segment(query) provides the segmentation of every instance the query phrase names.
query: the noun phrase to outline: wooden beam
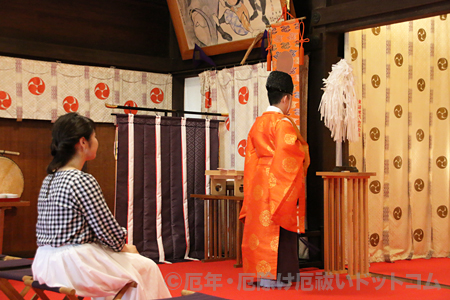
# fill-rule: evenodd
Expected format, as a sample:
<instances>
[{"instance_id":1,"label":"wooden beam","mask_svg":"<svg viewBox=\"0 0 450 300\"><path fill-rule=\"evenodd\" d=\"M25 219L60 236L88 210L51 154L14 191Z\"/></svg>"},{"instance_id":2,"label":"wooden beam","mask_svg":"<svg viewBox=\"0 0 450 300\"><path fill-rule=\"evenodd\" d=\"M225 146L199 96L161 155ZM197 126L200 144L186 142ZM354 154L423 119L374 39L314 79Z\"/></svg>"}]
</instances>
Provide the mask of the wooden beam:
<instances>
[{"instance_id":1,"label":"wooden beam","mask_svg":"<svg viewBox=\"0 0 450 300\"><path fill-rule=\"evenodd\" d=\"M117 68L162 73L170 73L171 64L167 62L168 58L150 56L115 52L77 47L60 45L9 38L0 37L0 55L49 61L59 61L63 63L68 63L89 65L109 67L113 66Z\"/></svg>"},{"instance_id":2,"label":"wooden beam","mask_svg":"<svg viewBox=\"0 0 450 300\"><path fill-rule=\"evenodd\" d=\"M416 0L402 1L380 0L357 0L324 7L316 4L312 11L311 24L312 27L317 27L326 26L328 32L342 32L399 22L441 14L450 12L450 1L444 0Z\"/></svg>"}]
</instances>

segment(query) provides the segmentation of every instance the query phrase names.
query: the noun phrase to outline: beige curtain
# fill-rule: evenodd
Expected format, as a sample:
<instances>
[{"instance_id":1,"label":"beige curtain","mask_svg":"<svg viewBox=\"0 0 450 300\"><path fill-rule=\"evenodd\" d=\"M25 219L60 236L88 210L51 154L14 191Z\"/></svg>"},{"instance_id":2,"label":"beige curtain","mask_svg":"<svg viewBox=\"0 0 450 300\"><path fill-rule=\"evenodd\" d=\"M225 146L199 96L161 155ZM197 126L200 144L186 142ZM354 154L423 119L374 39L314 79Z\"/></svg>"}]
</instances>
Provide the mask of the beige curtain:
<instances>
[{"instance_id":1,"label":"beige curtain","mask_svg":"<svg viewBox=\"0 0 450 300\"><path fill-rule=\"evenodd\" d=\"M356 92L361 101L360 114L361 119L360 130L362 139L357 143L350 143L350 164L355 166L361 171L376 172L376 176L370 179L369 190L369 228L370 256L372 262L385 261L413 258L448 257L450 250L450 225L448 213L450 180L448 166L450 130L448 114L450 103L450 80L448 64L450 57L450 21L445 15L347 33L345 58L352 64L356 82Z\"/></svg>"},{"instance_id":2,"label":"beige curtain","mask_svg":"<svg viewBox=\"0 0 450 300\"><path fill-rule=\"evenodd\" d=\"M245 152L247 135L256 118L264 112L269 105L265 84L269 73L265 62L253 65L247 65L216 71L205 71L199 75L201 84L202 106L202 111L207 112L229 113L229 117L219 127L220 144L219 153L219 168L244 170Z\"/></svg>"},{"instance_id":3,"label":"beige curtain","mask_svg":"<svg viewBox=\"0 0 450 300\"><path fill-rule=\"evenodd\" d=\"M221 70L205 71L199 74L202 99L202 112L225 113L230 115L219 127L219 138L220 142L219 153L219 168L244 170L246 141L248 134L256 118L264 113L269 105L265 84L270 73L267 69L267 64L263 62L257 64L240 66ZM309 57L304 56L304 65L299 67L297 79L299 92L294 96L299 98L295 109L291 109L290 116L299 122L302 136L306 139L307 123L307 93Z\"/></svg>"}]
</instances>

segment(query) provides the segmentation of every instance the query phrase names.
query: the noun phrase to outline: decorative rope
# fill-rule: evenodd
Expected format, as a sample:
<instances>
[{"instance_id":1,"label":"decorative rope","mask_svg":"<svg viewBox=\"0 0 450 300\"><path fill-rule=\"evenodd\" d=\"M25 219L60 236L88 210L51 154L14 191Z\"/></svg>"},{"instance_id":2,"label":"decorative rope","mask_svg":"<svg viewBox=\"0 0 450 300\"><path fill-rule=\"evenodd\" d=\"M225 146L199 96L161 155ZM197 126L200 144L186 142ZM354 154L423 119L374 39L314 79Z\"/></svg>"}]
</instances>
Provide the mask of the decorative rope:
<instances>
[{"instance_id":1,"label":"decorative rope","mask_svg":"<svg viewBox=\"0 0 450 300\"><path fill-rule=\"evenodd\" d=\"M299 25L300 27L300 38L298 42L299 42L300 46L299 60L299 64L302 65L304 64L304 49L303 44L310 41L309 38L304 39L305 23L304 25L303 19L300 19Z\"/></svg>"}]
</instances>

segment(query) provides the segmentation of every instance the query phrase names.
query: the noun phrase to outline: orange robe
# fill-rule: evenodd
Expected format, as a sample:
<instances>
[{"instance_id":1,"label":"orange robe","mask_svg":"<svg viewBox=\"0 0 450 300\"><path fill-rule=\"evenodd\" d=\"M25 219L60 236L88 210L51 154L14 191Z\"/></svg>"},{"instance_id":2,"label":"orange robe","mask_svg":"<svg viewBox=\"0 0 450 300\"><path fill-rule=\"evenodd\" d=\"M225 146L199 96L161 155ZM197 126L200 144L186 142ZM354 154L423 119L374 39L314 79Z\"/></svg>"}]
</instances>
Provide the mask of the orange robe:
<instances>
[{"instance_id":1,"label":"orange robe","mask_svg":"<svg viewBox=\"0 0 450 300\"><path fill-rule=\"evenodd\" d=\"M305 176L309 161L308 146L300 135L298 128L293 126L286 116L278 112L268 111L256 119L248 135L244 171L244 200L239 219L245 223L242 246L243 271L258 277L276 279L278 248L280 226L287 230L300 233L304 232L305 204Z\"/></svg>"}]
</instances>

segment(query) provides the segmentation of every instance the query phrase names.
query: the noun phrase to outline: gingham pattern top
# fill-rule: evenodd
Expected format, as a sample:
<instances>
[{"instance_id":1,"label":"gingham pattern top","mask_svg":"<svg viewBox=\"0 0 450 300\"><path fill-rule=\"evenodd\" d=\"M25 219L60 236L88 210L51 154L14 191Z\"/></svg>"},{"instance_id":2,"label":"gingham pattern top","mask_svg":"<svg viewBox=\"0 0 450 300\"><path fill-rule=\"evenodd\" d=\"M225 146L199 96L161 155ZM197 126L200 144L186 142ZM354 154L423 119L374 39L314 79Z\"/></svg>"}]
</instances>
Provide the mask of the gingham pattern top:
<instances>
[{"instance_id":1,"label":"gingham pattern top","mask_svg":"<svg viewBox=\"0 0 450 300\"><path fill-rule=\"evenodd\" d=\"M44 180L40 192L38 200L37 241L37 246L49 245L56 247L69 244L100 243L116 251L121 251L124 246L127 233L126 229L120 226L111 213L105 201L100 187L95 178L91 175L75 169L61 171L48 175Z\"/></svg>"}]
</instances>

